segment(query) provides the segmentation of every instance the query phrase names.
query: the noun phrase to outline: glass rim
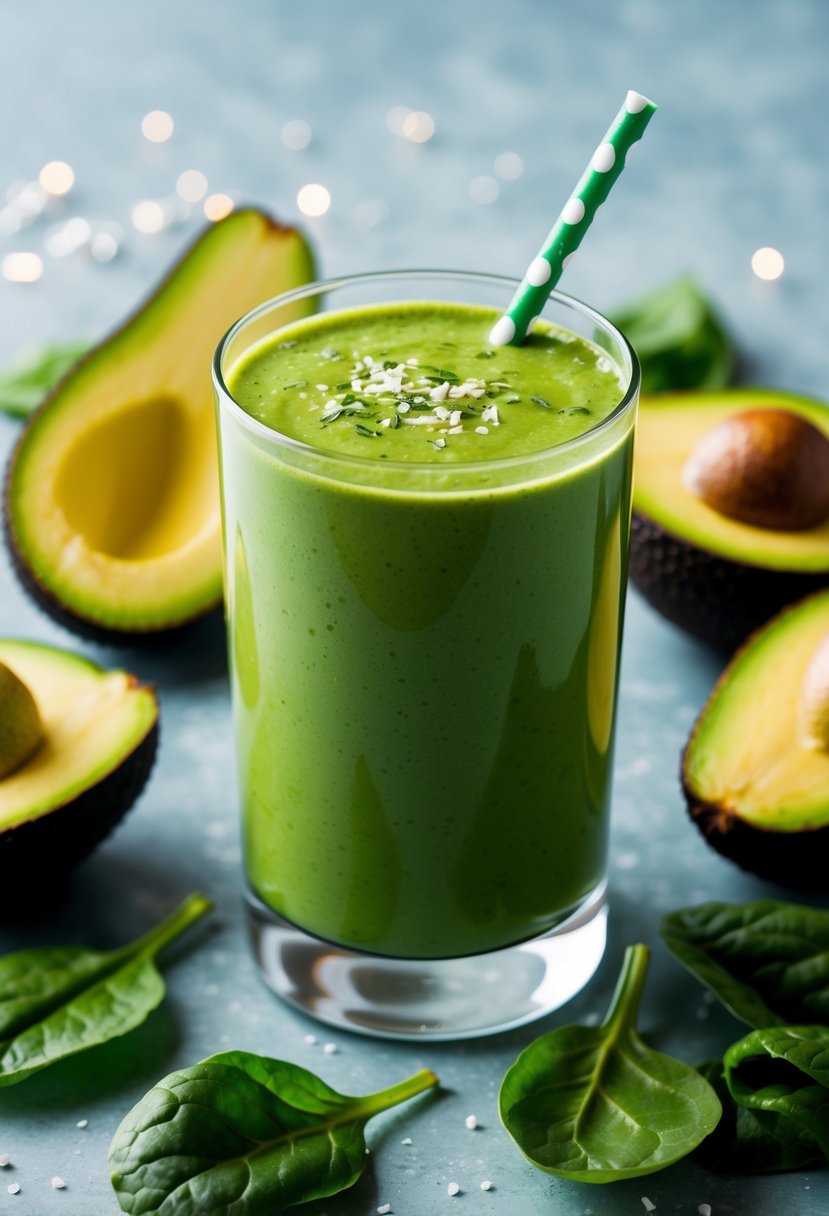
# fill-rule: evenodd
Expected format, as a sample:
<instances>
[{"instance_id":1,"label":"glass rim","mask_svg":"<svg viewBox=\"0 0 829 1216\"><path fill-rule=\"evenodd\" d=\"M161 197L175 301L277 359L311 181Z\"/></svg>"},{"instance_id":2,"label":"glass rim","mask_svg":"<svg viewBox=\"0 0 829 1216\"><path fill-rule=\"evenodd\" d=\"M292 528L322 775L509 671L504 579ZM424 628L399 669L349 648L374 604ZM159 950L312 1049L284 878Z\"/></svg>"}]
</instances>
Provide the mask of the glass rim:
<instances>
[{"instance_id":1,"label":"glass rim","mask_svg":"<svg viewBox=\"0 0 829 1216\"><path fill-rule=\"evenodd\" d=\"M218 343L212 361L212 379L221 408L229 409L235 420L268 445L341 467L377 469L376 459L319 447L283 434L249 415L234 398L226 382L222 368L222 360L227 347L245 327L280 306L354 285L400 279L434 279L453 280L502 287L506 304L521 281L510 277L473 271L417 268L374 271L317 280L270 298L247 312L231 326ZM593 442L605 432L612 432L620 419L630 412L640 392L641 370L637 355L624 333L598 311L577 298L553 289L548 300L588 319L617 340L630 361L630 381L620 400L611 412L584 432L561 442L528 453L453 463L451 471L465 475L474 470L484 472L496 469L516 468L541 459L565 454ZM445 475L447 466L435 461L406 461L389 459L382 462L383 470L433 471Z\"/></svg>"}]
</instances>

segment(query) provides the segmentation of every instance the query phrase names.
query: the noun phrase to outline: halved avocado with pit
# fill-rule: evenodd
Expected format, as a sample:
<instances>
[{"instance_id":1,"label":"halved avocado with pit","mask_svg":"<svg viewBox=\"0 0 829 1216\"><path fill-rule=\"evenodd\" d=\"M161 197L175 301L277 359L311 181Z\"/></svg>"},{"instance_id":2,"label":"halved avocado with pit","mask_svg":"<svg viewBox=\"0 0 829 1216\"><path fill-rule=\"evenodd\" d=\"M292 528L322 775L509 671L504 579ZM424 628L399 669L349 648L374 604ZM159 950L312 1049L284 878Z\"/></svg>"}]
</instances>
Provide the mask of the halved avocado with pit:
<instances>
[{"instance_id":1,"label":"halved avocado with pit","mask_svg":"<svg viewBox=\"0 0 829 1216\"><path fill-rule=\"evenodd\" d=\"M778 391L752 388L703 393L681 393L642 398L636 441L630 575L638 590L660 613L690 633L728 653L784 606L829 585L829 520L799 529L760 527L732 517L710 506L686 484L685 469L707 436L729 419L756 411L782 411L801 419L829 437L829 407L817 400Z\"/></svg>"},{"instance_id":2,"label":"halved avocado with pit","mask_svg":"<svg viewBox=\"0 0 829 1216\"><path fill-rule=\"evenodd\" d=\"M20 886L32 887L78 863L113 829L142 791L154 762L158 733L158 704L153 690L125 671L104 669L68 651L31 642L0 640L0 662L25 686L37 707L42 735L34 749L27 749L19 764L0 780L0 863L3 891ZM16 712L16 705L6 697L0 712Z\"/></svg>"},{"instance_id":3,"label":"halved avocado with pit","mask_svg":"<svg viewBox=\"0 0 829 1216\"><path fill-rule=\"evenodd\" d=\"M222 596L221 531L211 366L213 350L228 327L252 306L313 278L313 259L301 234L256 210L240 210L205 230L148 301L118 332L98 346L61 382L25 428L12 457L6 485L6 534L14 565L25 586L51 615L80 633L105 638L107 633L149 633L176 627L216 607Z\"/></svg>"},{"instance_id":4,"label":"halved avocado with pit","mask_svg":"<svg viewBox=\"0 0 829 1216\"><path fill-rule=\"evenodd\" d=\"M784 611L751 638L729 663L696 723L682 758L682 779L689 812L710 845L745 868L786 886L829 890L829 591L823 591Z\"/></svg>"}]
</instances>

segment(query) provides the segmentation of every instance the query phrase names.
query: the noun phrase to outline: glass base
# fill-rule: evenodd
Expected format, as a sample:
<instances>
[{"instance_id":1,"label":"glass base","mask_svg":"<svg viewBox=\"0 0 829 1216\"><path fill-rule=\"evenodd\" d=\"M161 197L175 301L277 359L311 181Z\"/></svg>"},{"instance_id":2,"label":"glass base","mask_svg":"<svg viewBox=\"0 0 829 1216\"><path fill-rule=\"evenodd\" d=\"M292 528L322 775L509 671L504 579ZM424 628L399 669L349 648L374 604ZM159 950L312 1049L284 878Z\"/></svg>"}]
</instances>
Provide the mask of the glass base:
<instances>
[{"instance_id":1,"label":"glass base","mask_svg":"<svg viewBox=\"0 0 829 1216\"><path fill-rule=\"evenodd\" d=\"M605 950L607 910L603 883L571 917L544 935L522 944L471 957L440 960L412 960L389 958L346 949L312 937L278 916L249 891L247 895L248 921L253 950L265 982L281 998L312 1017L336 1027L368 1035L395 1039L454 1040L477 1037L524 1025L557 1009L578 993L595 973Z\"/></svg>"}]
</instances>

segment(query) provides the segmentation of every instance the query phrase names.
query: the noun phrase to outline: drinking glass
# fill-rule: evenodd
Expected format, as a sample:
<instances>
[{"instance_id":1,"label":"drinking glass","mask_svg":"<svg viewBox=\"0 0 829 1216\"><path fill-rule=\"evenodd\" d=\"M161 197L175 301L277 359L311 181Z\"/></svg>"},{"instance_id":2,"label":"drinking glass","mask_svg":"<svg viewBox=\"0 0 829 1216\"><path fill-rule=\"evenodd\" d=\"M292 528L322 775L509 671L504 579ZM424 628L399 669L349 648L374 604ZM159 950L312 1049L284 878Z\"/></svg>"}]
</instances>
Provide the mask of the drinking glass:
<instances>
[{"instance_id":1,"label":"drinking glass","mask_svg":"<svg viewBox=\"0 0 829 1216\"><path fill-rule=\"evenodd\" d=\"M253 949L264 979L282 998L324 1022L378 1036L459 1039L517 1026L556 1009L584 986L602 959L606 929L606 857L615 708L627 565L633 432L639 387L637 360L623 336L592 308L554 291L541 317L592 342L618 370L623 384L615 410L580 436L531 454L464 463L407 463L327 452L277 433L242 410L227 387L237 362L299 317L408 299L502 307L517 286L510 279L468 273L414 271L361 275L313 284L271 300L241 319L222 340L214 360L221 468L227 617L249 921Z\"/></svg>"}]
</instances>

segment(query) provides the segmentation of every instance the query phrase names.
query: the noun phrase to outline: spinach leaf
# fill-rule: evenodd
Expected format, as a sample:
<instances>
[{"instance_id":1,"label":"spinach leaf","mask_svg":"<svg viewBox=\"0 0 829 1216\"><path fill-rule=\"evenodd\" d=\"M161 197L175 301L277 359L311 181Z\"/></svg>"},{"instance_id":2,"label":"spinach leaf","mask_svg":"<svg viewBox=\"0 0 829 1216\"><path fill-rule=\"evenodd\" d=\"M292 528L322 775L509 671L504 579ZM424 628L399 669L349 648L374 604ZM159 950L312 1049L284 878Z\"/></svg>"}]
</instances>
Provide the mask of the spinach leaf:
<instances>
[{"instance_id":1,"label":"spinach leaf","mask_svg":"<svg viewBox=\"0 0 829 1216\"><path fill-rule=\"evenodd\" d=\"M610 1009L600 1027L566 1026L538 1038L518 1058L503 1080L499 1102L502 1122L525 1156L544 1172L583 1182L601 1183L642 1176L662 1169L690 1153L716 1126L722 1111L714 1090L692 1067L648 1047L639 1037L634 1026L650 953L644 944L628 948Z\"/></svg>"},{"instance_id":2,"label":"spinach leaf","mask_svg":"<svg viewBox=\"0 0 829 1216\"><path fill-rule=\"evenodd\" d=\"M297 1065L240 1051L228 1051L166 1076L128 1113L115 1134L109 1153L112 1181L123 1212L151 1212L161 1216L273 1216L287 1207L334 1194L354 1184L367 1164L364 1126L372 1116L437 1085L437 1077L426 1069L396 1086L361 1098L340 1095L312 1073Z\"/></svg>"},{"instance_id":3,"label":"spinach leaf","mask_svg":"<svg viewBox=\"0 0 829 1216\"><path fill-rule=\"evenodd\" d=\"M725 1078L732 1097L740 1105L756 1112L770 1112L790 1120L812 1137L825 1156L829 1156L829 1026L782 1026L753 1031L728 1049L723 1060Z\"/></svg>"},{"instance_id":4,"label":"spinach leaf","mask_svg":"<svg viewBox=\"0 0 829 1216\"><path fill-rule=\"evenodd\" d=\"M829 1023L829 912L782 901L764 900L740 904L710 903L677 910L663 919L662 937L671 951L737 1018L756 1028L771 1027L787 1023Z\"/></svg>"},{"instance_id":5,"label":"spinach leaf","mask_svg":"<svg viewBox=\"0 0 829 1216\"><path fill-rule=\"evenodd\" d=\"M123 1035L139 1026L162 1000L166 989L153 960L159 951L212 908L210 900L194 892L159 926L127 946L107 952L77 947L36 948L0 957L0 1087L13 1085L57 1061Z\"/></svg>"},{"instance_id":6,"label":"spinach leaf","mask_svg":"<svg viewBox=\"0 0 829 1216\"><path fill-rule=\"evenodd\" d=\"M779 1111L754 1109L737 1104L732 1097L724 1077L722 1060L705 1062L697 1068L715 1090L723 1108L722 1119L712 1134L704 1140L694 1154L695 1159L706 1168L723 1174L765 1174L796 1170L824 1162L824 1155L811 1132L788 1115Z\"/></svg>"},{"instance_id":7,"label":"spinach leaf","mask_svg":"<svg viewBox=\"0 0 829 1216\"><path fill-rule=\"evenodd\" d=\"M732 345L712 305L690 278L683 276L674 282L662 287L615 314L612 319L634 347L642 367L642 392L649 393L688 389L715 389L728 385L734 372L735 358Z\"/></svg>"},{"instance_id":8,"label":"spinach leaf","mask_svg":"<svg viewBox=\"0 0 829 1216\"><path fill-rule=\"evenodd\" d=\"M88 350L88 344L76 342L43 345L26 352L11 364L0 376L0 411L19 417L24 417L33 412L41 403L47 394Z\"/></svg>"}]
</instances>

